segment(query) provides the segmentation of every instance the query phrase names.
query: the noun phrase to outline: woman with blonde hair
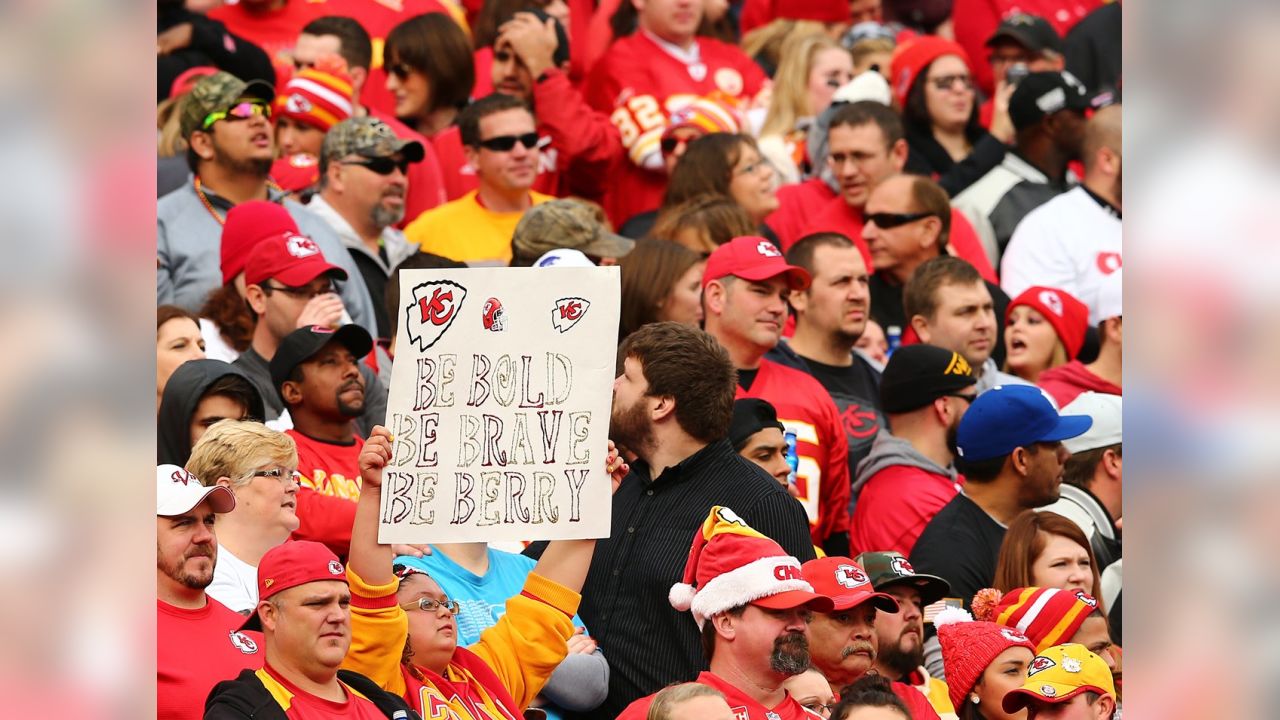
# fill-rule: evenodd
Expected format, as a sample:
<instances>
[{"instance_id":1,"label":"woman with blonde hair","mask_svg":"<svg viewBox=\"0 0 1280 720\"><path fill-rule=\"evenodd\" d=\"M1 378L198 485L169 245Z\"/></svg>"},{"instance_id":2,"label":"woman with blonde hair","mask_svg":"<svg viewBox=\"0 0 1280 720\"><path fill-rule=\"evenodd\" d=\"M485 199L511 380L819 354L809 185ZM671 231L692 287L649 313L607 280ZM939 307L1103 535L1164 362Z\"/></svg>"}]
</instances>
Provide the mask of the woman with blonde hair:
<instances>
[{"instance_id":1,"label":"woman with blonde hair","mask_svg":"<svg viewBox=\"0 0 1280 720\"><path fill-rule=\"evenodd\" d=\"M791 35L783 44L768 112L760 133L759 144L763 155L773 163L783 184L798 182L808 167L806 147L807 132L816 117L829 107L837 89L852 80L854 64L850 52L822 32Z\"/></svg>"}]
</instances>

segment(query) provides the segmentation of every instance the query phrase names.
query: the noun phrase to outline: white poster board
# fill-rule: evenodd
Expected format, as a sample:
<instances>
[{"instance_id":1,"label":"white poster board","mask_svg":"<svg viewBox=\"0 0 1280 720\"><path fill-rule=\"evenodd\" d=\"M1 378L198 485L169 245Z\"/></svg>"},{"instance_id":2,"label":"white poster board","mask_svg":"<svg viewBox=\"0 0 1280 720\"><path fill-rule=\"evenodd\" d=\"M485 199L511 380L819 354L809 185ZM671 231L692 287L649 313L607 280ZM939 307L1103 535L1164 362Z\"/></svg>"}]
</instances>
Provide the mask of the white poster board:
<instances>
[{"instance_id":1,"label":"white poster board","mask_svg":"<svg viewBox=\"0 0 1280 720\"><path fill-rule=\"evenodd\" d=\"M620 277L619 268L546 268L409 269L400 273L399 324L386 424L394 437L391 462L384 473L379 538L380 543L486 542L609 537L611 513L611 484L605 469L619 317Z\"/></svg>"}]
</instances>

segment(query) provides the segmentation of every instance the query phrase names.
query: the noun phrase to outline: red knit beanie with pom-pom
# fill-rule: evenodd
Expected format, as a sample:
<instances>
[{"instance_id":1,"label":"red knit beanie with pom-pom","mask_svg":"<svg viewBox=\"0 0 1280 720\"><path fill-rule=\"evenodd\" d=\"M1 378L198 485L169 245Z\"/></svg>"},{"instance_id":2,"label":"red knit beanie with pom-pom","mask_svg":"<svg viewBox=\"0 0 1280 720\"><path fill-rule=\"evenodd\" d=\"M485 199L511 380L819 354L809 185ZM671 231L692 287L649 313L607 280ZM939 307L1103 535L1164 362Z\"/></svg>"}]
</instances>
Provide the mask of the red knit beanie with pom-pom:
<instances>
[{"instance_id":1,"label":"red knit beanie with pom-pom","mask_svg":"<svg viewBox=\"0 0 1280 720\"><path fill-rule=\"evenodd\" d=\"M966 698L993 660L1010 647L1025 647L1034 654L1035 648L1025 636L1009 628L991 622L975 621L968 612L954 608L948 608L938 613L934 620L942 652L950 700L955 708L962 708Z\"/></svg>"}]
</instances>

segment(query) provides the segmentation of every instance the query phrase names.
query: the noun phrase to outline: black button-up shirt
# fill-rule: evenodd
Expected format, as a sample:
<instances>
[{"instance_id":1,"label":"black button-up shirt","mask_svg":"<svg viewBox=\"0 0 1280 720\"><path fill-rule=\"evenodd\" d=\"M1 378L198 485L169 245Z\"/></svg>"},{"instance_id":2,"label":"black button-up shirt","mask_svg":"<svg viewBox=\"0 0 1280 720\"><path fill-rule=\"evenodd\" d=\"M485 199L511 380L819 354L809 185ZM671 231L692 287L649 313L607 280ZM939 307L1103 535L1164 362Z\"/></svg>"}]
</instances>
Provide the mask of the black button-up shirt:
<instances>
[{"instance_id":1,"label":"black button-up shirt","mask_svg":"<svg viewBox=\"0 0 1280 720\"><path fill-rule=\"evenodd\" d=\"M714 505L730 508L756 530L780 543L786 552L803 562L815 556L804 509L776 480L754 464L736 454L726 439L709 445L651 480L646 464L638 460L613 497L611 537L598 542L584 587L579 613L610 664L610 695L602 707L575 717L613 718L633 700L657 691L674 681L691 681L708 666L701 650L700 632L690 612L676 611L668 602L670 586L681 581L693 539Z\"/></svg>"}]
</instances>

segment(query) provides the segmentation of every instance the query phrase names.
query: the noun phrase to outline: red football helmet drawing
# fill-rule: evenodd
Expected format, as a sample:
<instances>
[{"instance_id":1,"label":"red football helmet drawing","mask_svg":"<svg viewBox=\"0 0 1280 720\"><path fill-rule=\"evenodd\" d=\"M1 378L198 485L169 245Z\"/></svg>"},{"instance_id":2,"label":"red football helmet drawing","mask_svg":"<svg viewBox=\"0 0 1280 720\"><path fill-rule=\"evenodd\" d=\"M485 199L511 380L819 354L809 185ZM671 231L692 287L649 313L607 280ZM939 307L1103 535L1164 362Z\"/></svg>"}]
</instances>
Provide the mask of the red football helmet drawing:
<instances>
[{"instance_id":1,"label":"red football helmet drawing","mask_svg":"<svg viewBox=\"0 0 1280 720\"><path fill-rule=\"evenodd\" d=\"M505 312L501 303L498 299L491 297L483 304L482 318L485 329L495 332L499 332L505 330Z\"/></svg>"}]
</instances>

